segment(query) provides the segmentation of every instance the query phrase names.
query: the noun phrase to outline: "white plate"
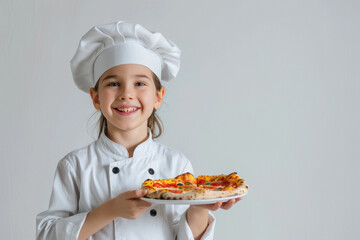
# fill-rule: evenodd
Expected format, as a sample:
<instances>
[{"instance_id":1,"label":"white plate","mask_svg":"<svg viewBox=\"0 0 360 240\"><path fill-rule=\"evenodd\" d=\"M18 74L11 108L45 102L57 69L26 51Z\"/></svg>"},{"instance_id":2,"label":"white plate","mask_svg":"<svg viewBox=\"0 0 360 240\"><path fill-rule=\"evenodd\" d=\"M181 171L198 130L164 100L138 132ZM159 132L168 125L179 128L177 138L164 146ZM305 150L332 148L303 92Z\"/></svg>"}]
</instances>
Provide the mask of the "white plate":
<instances>
[{"instance_id":1,"label":"white plate","mask_svg":"<svg viewBox=\"0 0 360 240\"><path fill-rule=\"evenodd\" d=\"M139 199L152 203L157 204L165 204L184 205L195 205L210 204L218 202L223 202L227 201L231 199L238 198L246 195L248 193L243 193L245 194L230 196L231 197L219 198L212 199L192 200L171 200L159 199L155 199L146 198L144 197Z\"/></svg>"}]
</instances>

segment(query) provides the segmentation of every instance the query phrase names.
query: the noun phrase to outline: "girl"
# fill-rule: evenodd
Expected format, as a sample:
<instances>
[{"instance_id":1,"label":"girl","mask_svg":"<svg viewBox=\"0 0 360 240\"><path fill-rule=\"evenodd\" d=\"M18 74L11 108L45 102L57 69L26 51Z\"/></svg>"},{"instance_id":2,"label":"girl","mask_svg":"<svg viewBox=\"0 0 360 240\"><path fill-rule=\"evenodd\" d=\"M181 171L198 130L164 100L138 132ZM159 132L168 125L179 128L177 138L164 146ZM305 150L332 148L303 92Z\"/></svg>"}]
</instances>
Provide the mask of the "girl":
<instances>
[{"instance_id":1,"label":"girl","mask_svg":"<svg viewBox=\"0 0 360 240\"><path fill-rule=\"evenodd\" d=\"M146 190L140 190L141 183L148 178L156 179L171 178L185 172L193 172L190 162L182 153L152 140L161 134L161 127L155 111L161 106L165 91L160 81L172 79L176 76L180 65L180 51L176 45L159 33L152 33L138 24L119 22L94 27L82 37L78 49L71 62L71 68L76 85L91 96L94 107L101 112L99 138L88 146L74 151L65 156L59 163L55 175L52 193L48 210L37 215L37 239L158 239L213 239L215 220L209 210L215 211L219 208L228 209L241 198L223 203L193 206L169 205L155 205L138 199L146 194Z\"/></svg>"}]
</instances>

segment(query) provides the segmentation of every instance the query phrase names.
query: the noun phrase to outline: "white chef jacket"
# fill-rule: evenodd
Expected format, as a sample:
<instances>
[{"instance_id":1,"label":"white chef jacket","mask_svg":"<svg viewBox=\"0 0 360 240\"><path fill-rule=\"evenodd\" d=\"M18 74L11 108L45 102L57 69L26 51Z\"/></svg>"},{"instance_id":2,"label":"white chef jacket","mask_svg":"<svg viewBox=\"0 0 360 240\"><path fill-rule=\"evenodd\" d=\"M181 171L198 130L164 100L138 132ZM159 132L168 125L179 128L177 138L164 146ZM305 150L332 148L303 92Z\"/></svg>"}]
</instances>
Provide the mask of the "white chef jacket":
<instances>
[{"instance_id":1,"label":"white chef jacket","mask_svg":"<svg viewBox=\"0 0 360 240\"><path fill-rule=\"evenodd\" d=\"M37 239L64 240L73 240L77 238L88 213L106 201L125 191L140 189L142 182L147 179L162 179L171 178L185 172L194 172L189 160L180 152L157 142L153 140L150 129L148 129L149 136L147 140L136 147L133 157L129 158L127 149L121 145L112 141L102 132L100 138L87 146L70 153L60 160L56 170L51 197L48 210L37 215L36 220L37 227L36 232ZM93 240L104 240L112 239L121 240L125 239L134 240L139 239L143 240L152 239L156 240L185 239L194 239L191 230L186 220L186 211L189 205L172 205L154 204L141 216L135 220L130 220L122 218L117 218L88 239ZM202 238L203 240L213 239L214 234L215 218L210 212L209 217L209 224Z\"/></svg>"}]
</instances>

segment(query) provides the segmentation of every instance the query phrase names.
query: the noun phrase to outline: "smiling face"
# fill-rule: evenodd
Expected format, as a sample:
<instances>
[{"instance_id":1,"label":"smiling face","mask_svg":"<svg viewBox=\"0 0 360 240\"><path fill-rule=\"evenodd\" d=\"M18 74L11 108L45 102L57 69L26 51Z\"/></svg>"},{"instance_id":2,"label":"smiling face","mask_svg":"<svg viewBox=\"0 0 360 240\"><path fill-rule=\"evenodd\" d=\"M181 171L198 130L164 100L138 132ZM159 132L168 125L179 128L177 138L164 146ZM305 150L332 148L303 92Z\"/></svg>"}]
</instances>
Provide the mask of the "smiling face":
<instances>
[{"instance_id":1,"label":"smiling face","mask_svg":"<svg viewBox=\"0 0 360 240\"><path fill-rule=\"evenodd\" d=\"M95 108L101 111L107 121L108 132L121 132L134 130L138 130L142 132L147 132L147 122L153 111L153 109L157 109L161 106L161 102L165 91L163 87L159 92L156 89L153 78L153 73L146 67L142 65L132 64L126 64L113 67L106 71L99 79L97 92L93 87L90 91L90 94Z\"/></svg>"}]
</instances>

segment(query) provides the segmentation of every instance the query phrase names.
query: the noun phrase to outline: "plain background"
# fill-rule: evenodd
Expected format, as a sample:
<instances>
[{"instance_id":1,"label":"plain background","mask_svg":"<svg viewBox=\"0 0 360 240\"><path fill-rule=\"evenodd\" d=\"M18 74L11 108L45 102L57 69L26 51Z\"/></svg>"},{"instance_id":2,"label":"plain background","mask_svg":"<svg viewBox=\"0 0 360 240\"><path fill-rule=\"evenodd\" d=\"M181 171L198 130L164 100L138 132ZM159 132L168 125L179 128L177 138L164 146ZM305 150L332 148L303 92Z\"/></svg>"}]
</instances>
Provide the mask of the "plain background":
<instances>
[{"instance_id":1,"label":"plain background","mask_svg":"<svg viewBox=\"0 0 360 240\"><path fill-rule=\"evenodd\" d=\"M165 133L158 141L180 150L190 158L197 174L216 174L237 171L250 185L250 193L229 211L217 211L216 239L272 239L276 240L301 239L360 239L359 223L360 121L359 107L360 97L360 58L360 1L311 0L307 1L242 1L186 1L146 0L140 1L6 0L1 2L0 27L1 68L0 169L0 219L1 239L35 239L35 216L48 207L55 169L58 161L69 152L86 145L95 140L97 132L96 123L97 117L89 96L77 89L72 79L69 63L77 48L81 36L93 26L120 20L139 23L150 30L161 32L182 49L182 65L177 79L166 84L165 103L159 112L165 126Z\"/></svg>"}]
</instances>

